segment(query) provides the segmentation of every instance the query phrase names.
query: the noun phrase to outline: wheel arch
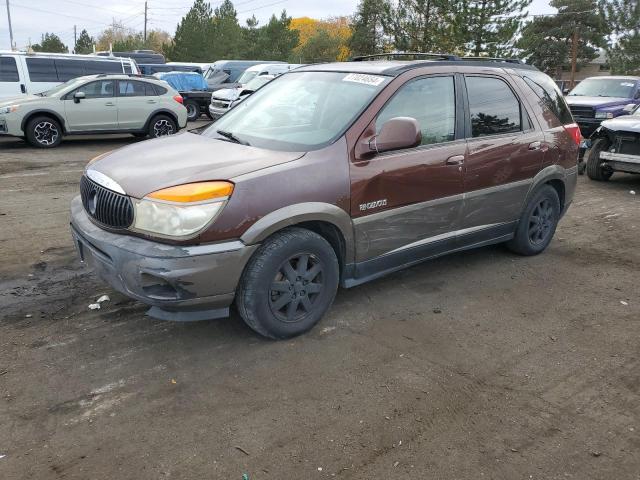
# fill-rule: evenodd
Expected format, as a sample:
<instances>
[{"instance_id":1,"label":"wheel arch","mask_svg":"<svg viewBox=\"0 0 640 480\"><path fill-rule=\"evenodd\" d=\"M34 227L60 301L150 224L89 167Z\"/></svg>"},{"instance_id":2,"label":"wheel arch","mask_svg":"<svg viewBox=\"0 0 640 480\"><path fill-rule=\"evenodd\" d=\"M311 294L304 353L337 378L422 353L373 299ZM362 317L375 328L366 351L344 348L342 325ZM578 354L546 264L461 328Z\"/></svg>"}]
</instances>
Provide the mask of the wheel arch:
<instances>
[{"instance_id":1,"label":"wheel arch","mask_svg":"<svg viewBox=\"0 0 640 480\"><path fill-rule=\"evenodd\" d=\"M561 210L563 212L567 204L567 194L568 192L567 183L569 176L577 176L577 165L568 170L560 165L555 164L546 167L535 176L523 204L523 210L527 206L531 198L540 187L546 184L552 186L556 191L560 200Z\"/></svg>"},{"instance_id":2,"label":"wheel arch","mask_svg":"<svg viewBox=\"0 0 640 480\"><path fill-rule=\"evenodd\" d=\"M179 120L176 114L170 110L166 109L157 109L150 114L147 120L143 129L144 131L148 131L151 121L158 115L163 114L169 116L173 119L176 124L177 129L180 130Z\"/></svg>"},{"instance_id":3,"label":"wheel arch","mask_svg":"<svg viewBox=\"0 0 640 480\"><path fill-rule=\"evenodd\" d=\"M246 244L254 244L259 243L275 233L287 227L296 226L313 231L327 240L335 251L342 271L346 265L353 262L354 254L354 234L352 221L348 213L339 207L330 204L319 202L310 202L284 207L266 215L251 226L239 239Z\"/></svg>"},{"instance_id":4,"label":"wheel arch","mask_svg":"<svg viewBox=\"0 0 640 480\"><path fill-rule=\"evenodd\" d=\"M59 122L62 128L64 134L68 132L67 128L66 123L63 116L62 117L59 113L52 110L44 109L35 110L24 117L21 123L21 129L26 136L26 127L29 122L34 118L38 116L43 116L50 117L54 119Z\"/></svg>"}]
</instances>

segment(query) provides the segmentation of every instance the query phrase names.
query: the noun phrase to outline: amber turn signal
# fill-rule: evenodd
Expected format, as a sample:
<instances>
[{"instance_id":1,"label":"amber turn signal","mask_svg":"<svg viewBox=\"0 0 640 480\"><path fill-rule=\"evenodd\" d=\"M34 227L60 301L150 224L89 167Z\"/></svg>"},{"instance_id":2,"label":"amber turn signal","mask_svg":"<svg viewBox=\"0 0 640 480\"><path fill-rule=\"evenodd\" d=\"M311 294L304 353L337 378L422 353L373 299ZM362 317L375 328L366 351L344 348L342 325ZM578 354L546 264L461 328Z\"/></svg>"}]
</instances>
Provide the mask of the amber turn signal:
<instances>
[{"instance_id":1,"label":"amber turn signal","mask_svg":"<svg viewBox=\"0 0 640 480\"><path fill-rule=\"evenodd\" d=\"M229 197L233 191L234 186L232 183L223 181L208 181L175 186L156 191L148 195L146 198L181 203L188 203L199 202L219 198Z\"/></svg>"}]
</instances>

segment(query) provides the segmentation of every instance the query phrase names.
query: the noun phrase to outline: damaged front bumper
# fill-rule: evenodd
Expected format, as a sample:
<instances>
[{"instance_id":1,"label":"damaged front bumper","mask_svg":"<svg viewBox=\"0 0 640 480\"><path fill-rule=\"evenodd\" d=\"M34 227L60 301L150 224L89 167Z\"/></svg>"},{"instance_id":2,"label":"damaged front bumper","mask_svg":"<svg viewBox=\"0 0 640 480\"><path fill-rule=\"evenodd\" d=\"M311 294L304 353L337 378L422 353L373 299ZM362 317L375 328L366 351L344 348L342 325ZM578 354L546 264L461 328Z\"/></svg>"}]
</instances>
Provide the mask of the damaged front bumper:
<instances>
[{"instance_id":1,"label":"damaged front bumper","mask_svg":"<svg viewBox=\"0 0 640 480\"><path fill-rule=\"evenodd\" d=\"M136 237L109 232L98 227L88 218L79 196L71 202L71 232L81 260L90 265L101 278L117 291L151 306L147 314L155 318L178 321L191 321L227 317L235 294L235 290L243 270L258 245L246 245L239 240L213 244L189 246L168 245Z\"/></svg>"},{"instance_id":2,"label":"damaged front bumper","mask_svg":"<svg viewBox=\"0 0 640 480\"><path fill-rule=\"evenodd\" d=\"M615 153L603 151L604 152L600 152L600 158L607 166L616 171L631 173L640 173L640 155L635 155Z\"/></svg>"}]
</instances>

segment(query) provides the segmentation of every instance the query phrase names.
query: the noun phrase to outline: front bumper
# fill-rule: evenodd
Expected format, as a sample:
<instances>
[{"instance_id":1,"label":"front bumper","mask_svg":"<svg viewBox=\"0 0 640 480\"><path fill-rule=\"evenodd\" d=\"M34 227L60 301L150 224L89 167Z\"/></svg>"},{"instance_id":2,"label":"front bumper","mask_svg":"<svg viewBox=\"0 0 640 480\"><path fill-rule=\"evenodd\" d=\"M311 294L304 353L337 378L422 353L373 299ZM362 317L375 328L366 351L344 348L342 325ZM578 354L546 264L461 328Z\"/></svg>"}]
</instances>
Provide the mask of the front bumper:
<instances>
[{"instance_id":1,"label":"front bumper","mask_svg":"<svg viewBox=\"0 0 640 480\"><path fill-rule=\"evenodd\" d=\"M20 137L24 136L24 133L21 127L19 122L14 119L16 118L11 118L11 114L6 116L0 116L0 135L6 135Z\"/></svg>"},{"instance_id":2,"label":"front bumper","mask_svg":"<svg viewBox=\"0 0 640 480\"><path fill-rule=\"evenodd\" d=\"M209 104L208 109L211 117L215 120L216 120L223 116L228 110L218 108L214 107L210 105Z\"/></svg>"},{"instance_id":3,"label":"front bumper","mask_svg":"<svg viewBox=\"0 0 640 480\"><path fill-rule=\"evenodd\" d=\"M89 264L99 276L117 291L151 306L148 315L165 320L184 321L201 320L225 317L229 315L229 307L233 301L236 287L245 266L258 245L246 245L240 241L232 241L214 244L190 246L168 245L128 235L109 232L96 226L85 213L79 195L71 202L71 232L81 260Z\"/></svg>"},{"instance_id":4,"label":"front bumper","mask_svg":"<svg viewBox=\"0 0 640 480\"><path fill-rule=\"evenodd\" d=\"M608 166L615 171L618 171L630 173L640 173L640 155L635 155L623 154L607 152L600 152L600 158Z\"/></svg>"}]
</instances>

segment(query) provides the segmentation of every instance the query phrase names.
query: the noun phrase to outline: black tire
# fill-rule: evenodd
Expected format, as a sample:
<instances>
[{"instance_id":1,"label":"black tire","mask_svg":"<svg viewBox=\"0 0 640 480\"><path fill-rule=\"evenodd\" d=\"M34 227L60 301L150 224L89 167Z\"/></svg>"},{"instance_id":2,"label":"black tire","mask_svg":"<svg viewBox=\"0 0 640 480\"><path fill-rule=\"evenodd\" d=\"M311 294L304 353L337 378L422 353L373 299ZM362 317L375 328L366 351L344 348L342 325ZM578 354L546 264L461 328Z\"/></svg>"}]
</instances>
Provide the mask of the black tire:
<instances>
[{"instance_id":1,"label":"black tire","mask_svg":"<svg viewBox=\"0 0 640 480\"><path fill-rule=\"evenodd\" d=\"M62 142L63 131L59 122L53 118L48 116L37 116L30 120L26 126L26 137L28 142L33 146L39 148L53 148L58 146Z\"/></svg>"},{"instance_id":2,"label":"black tire","mask_svg":"<svg viewBox=\"0 0 640 480\"><path fill-rule=\"evenodd\" d=\"M588 153L588 157L586 161L586 171L589 178L596 181L608 181L614 172L609 169L601 167L600 153L609 147L609 141L604 138L598 138L593 143Z\"/></svg>"},{"instance_id":3,"label":"black tire","mask_svg":"<svg viewBox=\"0 0 640 480\"><path fill-rule=\"evenodd\" d=\"M208 109L207 107L205 110L206 117L207 116L210 120L214 120L214 117L213 116Z\"/></svg>"},{"instance_id":4,"label":"black tire","mask_svg":"<svg viewBox=\"0 0 640 480\"><path fill-rule=\"evenodd\" d=\"M173 118L164 114L160 114L153 117L149 123L148 131L148 135L152 138L158 138L160 137L174 134L178 132L177 124Z\"/></svg>"},{"instance_id":5,"label":"black tire","mask_svg":"<svg viewBox=\"0 0 640 480\"><path fill-rule=\"evenodd\" d=\"M526 256L537 255L546 249L554 235L560 216L561 210L559 198L555 189L549 185L544 185L533 194L521 216L513 239L507 243L507 247L515 253Z\"/></svg>"},{"instance_id":6,"label":"black tire","mask_svg":"<svg viewBox=\"0 0 640 480\"><path fill-rule=\"evenodd\" d=\"M333 302L337 291L339 279L339 267L335 252L331 246L324 238L313 232L302 228L290 227L274 234L261 245L250 260L242 275L236 297L236 306L241 316L250 328L263 336L274 339L284 339L299 335L309 330L322 318Z\"/></svg>"},{"instance_id":7,"label":"black tire","mask_svg":"<svg viewBox=\"0 0 640 480\"><path fill-rule=\"evenodd\" d=\"M195 121L199 118L201 114L199 105L196 101L192 100L185 100L184 105L187 110L187 121Z\"/></svg>"}]
</instances>

